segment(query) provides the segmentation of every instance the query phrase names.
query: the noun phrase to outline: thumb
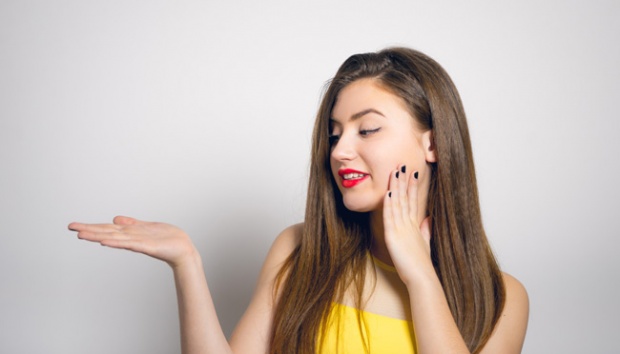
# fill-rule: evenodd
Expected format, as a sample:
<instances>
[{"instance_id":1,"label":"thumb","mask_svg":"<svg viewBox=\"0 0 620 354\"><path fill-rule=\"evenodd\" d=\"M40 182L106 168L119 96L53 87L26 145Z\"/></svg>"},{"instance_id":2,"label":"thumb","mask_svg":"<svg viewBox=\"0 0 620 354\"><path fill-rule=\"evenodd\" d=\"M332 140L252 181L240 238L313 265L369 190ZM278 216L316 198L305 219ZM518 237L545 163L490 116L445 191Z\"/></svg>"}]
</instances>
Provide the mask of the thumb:
<instances>
[{"instance_id":1,"label":"thumb","mask_svg":"<svg viewBox=\"0 0 620 354\"><path fill-rule=\"evenodd\" d=\"M133 225L138 223L138 220L135 219L130 217L122 216L117 216L113 219L113 223L117 225Z\"/></svg>"}]
</instances>

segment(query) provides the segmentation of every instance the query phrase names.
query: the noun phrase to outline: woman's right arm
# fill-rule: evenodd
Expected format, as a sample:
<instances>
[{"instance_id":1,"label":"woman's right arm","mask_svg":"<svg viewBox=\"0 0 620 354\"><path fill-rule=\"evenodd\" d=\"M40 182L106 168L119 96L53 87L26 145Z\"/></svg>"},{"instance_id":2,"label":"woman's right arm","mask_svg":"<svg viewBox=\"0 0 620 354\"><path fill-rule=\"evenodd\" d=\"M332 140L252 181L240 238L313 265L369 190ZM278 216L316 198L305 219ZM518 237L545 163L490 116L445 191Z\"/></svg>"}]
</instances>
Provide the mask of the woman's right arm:
<instances>
[{"instance_id":1,"label":"woman's right arm","mask_svg":"<svg viewBox=\"0 0 620 354\"><path fill-rule=\"evenodd\" d=\"M256 291L250 304L233 335L229 345L220 325L205 277L200 256L187 235L180 229L168 224L141 221L126 217L116 217L112 224L93 224L71 223L68 228L78 232L78 238L99 243L106 246L139 252L164 261L170 265L173 271L177 293L181 333L182 353L187 354L255 353L268 352L273 304L273 286L275 277L281 265L295 247L298 239L294 227L286 229L275 241L264 264Z\"/></svg>"}]
</instances>

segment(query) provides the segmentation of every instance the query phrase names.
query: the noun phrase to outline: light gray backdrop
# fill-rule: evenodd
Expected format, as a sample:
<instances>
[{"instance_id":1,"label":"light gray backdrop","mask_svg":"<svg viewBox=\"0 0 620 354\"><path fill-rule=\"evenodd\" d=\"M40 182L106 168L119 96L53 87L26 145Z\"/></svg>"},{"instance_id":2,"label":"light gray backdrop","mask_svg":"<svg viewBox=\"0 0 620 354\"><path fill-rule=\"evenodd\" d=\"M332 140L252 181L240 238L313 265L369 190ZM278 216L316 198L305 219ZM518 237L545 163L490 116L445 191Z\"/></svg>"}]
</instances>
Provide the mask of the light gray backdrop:
<instances>
[{"instance_id":1,"label":"light gray backdrop","mask_svg":"<svg viewBox=\"0 0 620 354\"><path fill-rule=\"evenodd\" d=\"M207 275L224 328L229 334L250 298L260 265L273 238L287 225L303 220L311 128L323 85L347 56L396 44L418 48L438 60L452 76L460 90L470 122L485 225L504 270L521 279L531 297L531 318L524 353L618 353L618 275L619 197L618 179L620 76L620 4L616 1L395 1L245 1L83 1L2 1L0 10L0 353L173 353L179 351L175 291L168 266L144 256L101 247L78 240L65 228L70 221L107 222L118 214L178 224L193 237L202 254Z\"/></svg>"}]
</instances>

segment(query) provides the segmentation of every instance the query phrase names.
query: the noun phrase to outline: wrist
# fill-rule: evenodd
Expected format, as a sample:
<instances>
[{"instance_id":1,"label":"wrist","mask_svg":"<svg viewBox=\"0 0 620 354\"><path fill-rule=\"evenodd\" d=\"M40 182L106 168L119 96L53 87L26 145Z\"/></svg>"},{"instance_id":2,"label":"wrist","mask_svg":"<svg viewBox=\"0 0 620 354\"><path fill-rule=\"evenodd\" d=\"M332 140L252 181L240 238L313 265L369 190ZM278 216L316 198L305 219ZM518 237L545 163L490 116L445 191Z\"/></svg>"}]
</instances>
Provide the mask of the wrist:
<instances>
[{"instance_id":1,"label":"wrist","mask_svg":"<svg viewBox=\"0 0 620 354\"><path fill-rule=\"evenodd\" d=\"M438 284L441 286L439 279L430 259L428 261L418 265L414 269L410 274L409 280L404 282L408 289L423 287L427 285Z\"/></svg>"},{"instance_id":2,"label":"wrist","mask_svg":"<svg viewBox=\"0 0 620 354\"><path fill-rule=\"evenodd\" d=\"M190 268L198 267L202 268L202 263L200 253L192 246L185 254L173 262L168 263L175 273Z\"/></svg>"}]
</instances>

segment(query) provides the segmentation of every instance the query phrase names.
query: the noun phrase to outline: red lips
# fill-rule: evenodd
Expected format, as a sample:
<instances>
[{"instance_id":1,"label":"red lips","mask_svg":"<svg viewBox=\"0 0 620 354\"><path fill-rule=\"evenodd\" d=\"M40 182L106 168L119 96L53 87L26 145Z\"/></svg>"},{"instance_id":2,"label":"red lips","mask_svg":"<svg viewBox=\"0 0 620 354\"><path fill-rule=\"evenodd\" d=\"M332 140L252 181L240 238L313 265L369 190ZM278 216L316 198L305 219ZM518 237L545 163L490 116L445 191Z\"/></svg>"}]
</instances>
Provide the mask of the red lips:
<instances>
[{"instance_id":1,"label":"red lips","mask_svg":"<svg viewBox=\"0 0 620 354\"><path fill-rule=\"evenodd\" d=\"M357 185L365 180L369 175L363 172L351 169L342 169L338 171L338 175L342 178L342 186L345 188L351 188Z\"/></svg>"}]
</instances>

